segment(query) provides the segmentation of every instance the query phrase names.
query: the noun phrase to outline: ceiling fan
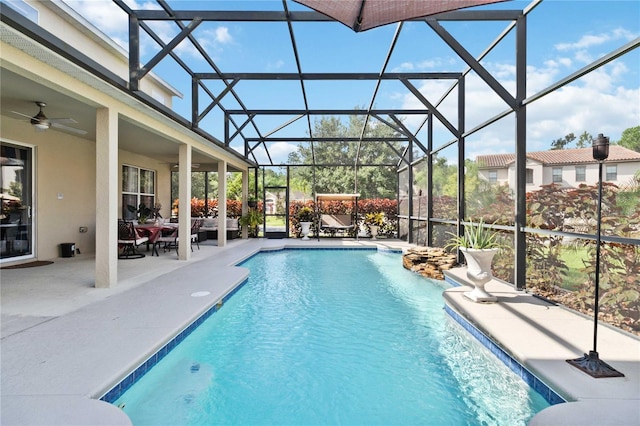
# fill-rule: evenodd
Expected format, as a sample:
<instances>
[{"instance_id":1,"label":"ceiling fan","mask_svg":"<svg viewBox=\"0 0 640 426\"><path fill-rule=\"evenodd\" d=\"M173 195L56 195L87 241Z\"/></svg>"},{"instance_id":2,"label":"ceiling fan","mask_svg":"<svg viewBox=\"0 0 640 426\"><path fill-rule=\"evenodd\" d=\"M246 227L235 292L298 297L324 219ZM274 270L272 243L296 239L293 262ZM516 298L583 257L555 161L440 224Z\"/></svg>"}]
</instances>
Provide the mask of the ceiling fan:
<instances>
[{"instance_id":1,"label":"ceiling fan","mask_svg":"<svg viewBox=\"0 0 640 426\"><path fill-rule=\"evenodd\" d=\"M200 164L198 163L192 163L191 167L192 169L196 169L200 168ZM175 163L171 163L173 164L173 168L177 170L179 168L179 164Z\"/></svg>"},{"instance_id":2,"label":"ceiling fan","mask_svg":"<svg viewBox=\"0 0 640 426\"><path fill-rule=\"evenodd\" d=\"M82 135L86 134L87 132L83 130L67 126L64 124L77 124L77 121L71 118L49 118L43 113L43 108L47 106L45 102L37 101L34 103L39 107L39 111L34 117L15 111L11 111L14 113L21 116L29 118L36 131L45 131L51 127L53 127L65 131Z\"/></svg>"}]
</instances>

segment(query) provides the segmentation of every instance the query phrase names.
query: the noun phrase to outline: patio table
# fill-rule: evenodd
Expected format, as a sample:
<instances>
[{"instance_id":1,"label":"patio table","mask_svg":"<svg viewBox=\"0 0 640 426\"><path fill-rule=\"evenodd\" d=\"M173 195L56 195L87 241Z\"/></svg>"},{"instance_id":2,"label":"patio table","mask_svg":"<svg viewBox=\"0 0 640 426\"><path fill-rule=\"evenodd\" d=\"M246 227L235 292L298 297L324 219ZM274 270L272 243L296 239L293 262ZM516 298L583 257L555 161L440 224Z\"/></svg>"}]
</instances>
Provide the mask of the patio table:
<instances>
[{"instance_id":1,"label":"patio table","mask_svg":"<svg viewBox=\"0 0 640 426\"><path fill-rule=\"evenodd\" d=\"M147 248L147 252L149 249L149 245L152 244L152 257L155 252L155 256L159 256L156 245L157 239L161 236L163 231L174 230L177 224L172 224L139 224L134 226L137 233L140 237L148 237Z\"/></svg>"}]
</instances>

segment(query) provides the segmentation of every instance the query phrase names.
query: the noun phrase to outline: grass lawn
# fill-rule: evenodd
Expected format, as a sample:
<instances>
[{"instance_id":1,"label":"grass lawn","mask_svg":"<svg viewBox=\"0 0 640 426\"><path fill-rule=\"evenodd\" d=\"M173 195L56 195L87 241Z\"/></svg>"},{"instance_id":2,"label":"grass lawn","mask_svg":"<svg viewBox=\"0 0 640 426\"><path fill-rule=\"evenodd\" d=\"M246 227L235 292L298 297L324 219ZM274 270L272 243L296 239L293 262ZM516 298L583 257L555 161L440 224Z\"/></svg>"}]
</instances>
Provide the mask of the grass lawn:
<instances>
[{"instance_id":1,"label":"grass lawn","mask_svg":"<svg viewBox=\"0 0 640 426\"><path fill-rule=\"evenodd\" d=\"M590 255L588 249L585 247L568 246L563 249L561 258L565 263L568 268L567 272L561 286L563 288L573 291L577 289L585 283L587 279L587 274L583 270L585 266L584 261L589 259Z\"/></svg>"}]
</instances>

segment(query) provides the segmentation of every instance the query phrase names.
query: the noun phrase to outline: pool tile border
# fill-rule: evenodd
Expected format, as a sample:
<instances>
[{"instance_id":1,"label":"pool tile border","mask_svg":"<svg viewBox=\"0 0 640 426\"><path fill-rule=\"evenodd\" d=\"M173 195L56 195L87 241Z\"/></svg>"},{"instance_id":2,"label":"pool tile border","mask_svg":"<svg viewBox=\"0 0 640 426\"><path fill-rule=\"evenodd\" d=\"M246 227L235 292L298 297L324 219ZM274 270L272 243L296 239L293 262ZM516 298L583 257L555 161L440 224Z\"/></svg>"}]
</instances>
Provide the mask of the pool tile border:
<instances>
[{"instance_id":1,"label":"pool tile border","mask_svg":"<svg viewBox=\"0 0 640 426\"><path fill-rule=\"evenodd\" d=\"M227 302L234 294L248 282L248 278L240 283L201 315L162 347L136 368L115 386L105 393L100 399L101 400L109 403L113 403L130 388L154 366L159 362L175 348L180 343L206 320L219 310L223 304Z\"/></svg>"},{"instance_id":2,"label":"pool tile border","mask_svg":"<svg viewBox=\"0 0 640 426\"><path fill-rule=\"evenodd\" d=\"M376 251L384 253L394 253L401 254L403 253L402 249L376 246L377 247L296 247L286 246L288 247L263 248L235 264L235 266L241 266L255 256L261 253L267 253L283 251L310 251L308 250L317 251Z\"/></svg>"},{"instance_id":3,"label":"pool tile border","mask_svg":"<svg viewBox=\"0 0 640 426\"><path fill-rule=\"evenodd\" d=\"M492 340L448 305L446 303L444 308L447 313L469 333L474 337L508 367L533 389L541 395L550 405L554 405L567 402L564 398L559 395L545 383L507 353Z\"/></svg>"}]
</instances>

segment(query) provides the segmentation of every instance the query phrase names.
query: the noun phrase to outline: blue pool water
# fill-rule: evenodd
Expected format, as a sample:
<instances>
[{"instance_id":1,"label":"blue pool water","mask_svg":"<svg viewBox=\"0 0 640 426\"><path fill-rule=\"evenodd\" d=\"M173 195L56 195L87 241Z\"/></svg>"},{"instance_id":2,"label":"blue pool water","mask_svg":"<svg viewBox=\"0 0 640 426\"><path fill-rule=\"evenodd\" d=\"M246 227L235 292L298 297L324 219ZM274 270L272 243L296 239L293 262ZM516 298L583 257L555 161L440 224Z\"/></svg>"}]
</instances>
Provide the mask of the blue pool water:
<instances>
[{"instance_id":1,"label":"blue pool water","mask_svg":"<svg viewBox=\"0 0 640 426\"><path fill-rule=\"evenodd\" d=\"M330 424L367 425L521 425L549 404L457 324L445 314L441 294L447 285L441 282L429 280L403 269L400 254L360 250L346 251L324 250L285 250L256 255L242 265L251 271L249 280L222 308L208 319L118 399L114 404L122 406L135 425L287 424L294 425Z\"/></svg>"}]
</instances>

